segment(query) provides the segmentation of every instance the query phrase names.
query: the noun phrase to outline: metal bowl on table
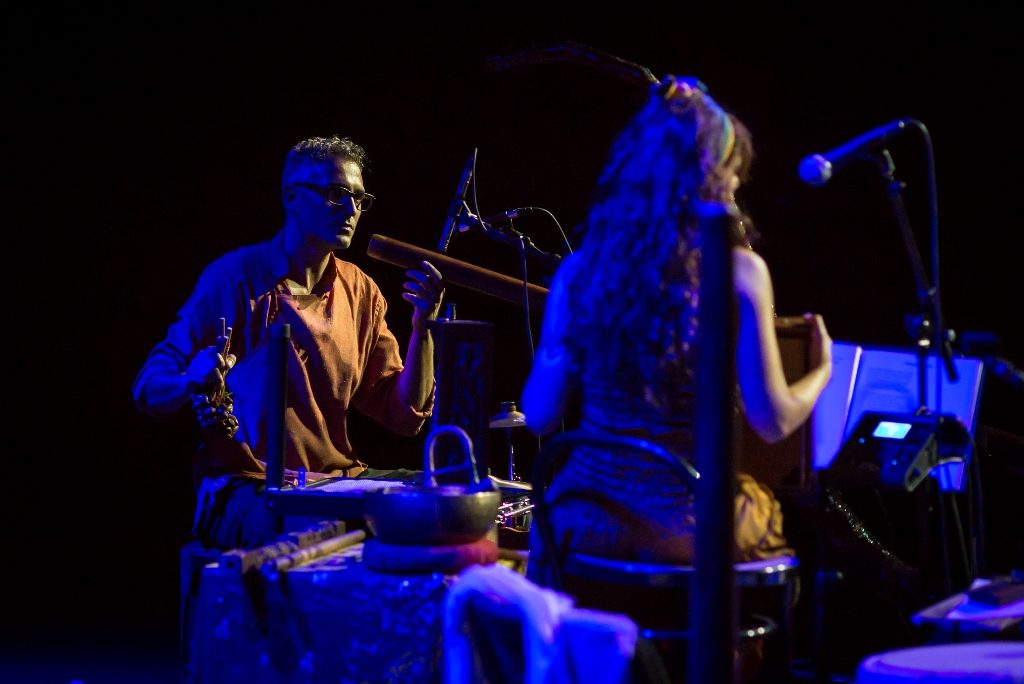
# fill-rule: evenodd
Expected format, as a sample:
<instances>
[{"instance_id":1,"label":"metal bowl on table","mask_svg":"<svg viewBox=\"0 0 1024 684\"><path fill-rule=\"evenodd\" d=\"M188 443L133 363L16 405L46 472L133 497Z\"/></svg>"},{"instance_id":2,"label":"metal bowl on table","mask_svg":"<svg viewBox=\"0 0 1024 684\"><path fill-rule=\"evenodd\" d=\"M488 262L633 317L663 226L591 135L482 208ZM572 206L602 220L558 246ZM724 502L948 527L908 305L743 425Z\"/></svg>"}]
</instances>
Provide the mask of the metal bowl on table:
<instances>
[{"instance_id":1,"label":"metal bowl on table","mask_svg":"<svg viewBox=\"0 0 1024 684\"><path fill-rule=\"evenodd\" d=\"M486 536L494 528L502 494L490 481L480 482L469 436L459 426L445 425L434 429L427 439L425 451L424 485L402 485L369 492L365 496L365 516L368 526L376 539L385 544L436 546L472 543ZM438 470L433 467L433 451L435 440L443 434L453 434L462 442L466 458L464 463ZM470 484L437 484L436 476L446 471L465 469L470 473Z\"/></svg>"}]
</instances>

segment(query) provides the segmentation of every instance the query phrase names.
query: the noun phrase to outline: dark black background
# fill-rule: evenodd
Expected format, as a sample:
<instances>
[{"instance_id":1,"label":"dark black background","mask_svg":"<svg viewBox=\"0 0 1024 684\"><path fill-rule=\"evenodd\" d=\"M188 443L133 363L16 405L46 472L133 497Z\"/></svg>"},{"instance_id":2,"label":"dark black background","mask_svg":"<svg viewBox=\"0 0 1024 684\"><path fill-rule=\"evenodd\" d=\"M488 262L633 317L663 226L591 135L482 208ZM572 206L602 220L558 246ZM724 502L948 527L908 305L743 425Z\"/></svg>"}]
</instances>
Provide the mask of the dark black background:
<instances>
[{"instance_id":1,"label":"dark black background","mask_svg":"<svg viewBox=\"0 0 1024 684\"><path fill-rule=\"evenodd\" d=\"M400 298L402 270L366 257L367 239L375 232L434 249L465 157L478 146L478 198L484 214L526 205L546 207L569 232L579 221L613 135L643 100L643 90L586 65L559 63L496 71L485 68L487 57L572 39L664 73L697 74L752 130L759 157L744 199L765 238L759 247L773 270L779 313L821 312L834 338L870 345L910 345L902 318L916 309L913 279L883 183L870 164L850 165L820 190L801 185L796 174L797 161L899 117L913 117L928 125L934 144L939 197L942 295L948 323L958 331L991 330L1001 336L1003 356L1024 364L1020 311L1020 147L1014 26L1002 16L981 13L918 17L781 15L743 16L738 8L697 16L681 11L643 12L633 5L578 14L522 6L486 17L469 14L403 16L398 9L272 12L248 7L228 10L61 8L8 15L4 41L8 360L12 378L3 504L8 543L4 629L19 633L173 630L176 619L178 548L188 539L193 499L188 460L198 437L187 414L159 421L136 413L131 400L131 381L206 263L231 248L267 238L280 227L279 175L287 148L308 135L348 134L364 145L373 161L365 185L379 197L346 257L371 274L391 301L388 320L404 345L409 308ZM491 321L497 326L494 402L517 398L531 358L521 307L450 287L461 318ZM922 251L927 249L926 156L922 137L910 132L890 144ZM394 439L364 424L357 433L365 459L377 466L418 464L423 439ZM449 255L515 276L517 254L476 236L459 236ZM990 379L982 404L982 422L1020 434L1020 396ZM558 251L562 242L553 223L538 215L518 224L543 250Z\"/></svg>"}]
</instances>

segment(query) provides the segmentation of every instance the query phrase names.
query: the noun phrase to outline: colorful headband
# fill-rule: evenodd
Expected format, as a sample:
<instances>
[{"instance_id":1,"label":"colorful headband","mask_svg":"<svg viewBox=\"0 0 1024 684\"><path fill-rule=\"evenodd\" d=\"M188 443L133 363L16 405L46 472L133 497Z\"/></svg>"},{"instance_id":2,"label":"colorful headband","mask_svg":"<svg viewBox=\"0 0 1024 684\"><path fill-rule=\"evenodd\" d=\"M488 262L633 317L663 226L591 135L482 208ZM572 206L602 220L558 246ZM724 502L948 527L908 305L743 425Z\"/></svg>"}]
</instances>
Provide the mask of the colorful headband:
<instances>
[{"instance_id":1,"label":"colorful headband","mask_svg":"<svg viewBox=\"0 0 1024 684\"><path fill-rule=\"evenodd\" d=\"M698 100L703 100L708 111L713 115L716 124L721 128L720 147L714 160L712 166L720 166L731 154L735 144L735 129L729 116L708 93L707 85L695 77L677 77L669 75L652 86L654 93L659 94L674 113L680 114L686 111Z\"/></svg>"}]
</instances>

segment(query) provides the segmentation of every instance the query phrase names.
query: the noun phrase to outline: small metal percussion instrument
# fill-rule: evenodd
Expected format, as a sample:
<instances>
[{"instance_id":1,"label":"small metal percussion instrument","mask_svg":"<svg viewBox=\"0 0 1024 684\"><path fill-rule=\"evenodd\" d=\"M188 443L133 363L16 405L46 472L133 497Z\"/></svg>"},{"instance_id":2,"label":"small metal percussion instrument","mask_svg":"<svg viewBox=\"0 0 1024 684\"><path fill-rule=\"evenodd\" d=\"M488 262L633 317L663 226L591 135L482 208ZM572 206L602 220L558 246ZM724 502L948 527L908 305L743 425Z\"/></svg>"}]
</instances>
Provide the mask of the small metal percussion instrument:
<instances>
[{"instance_id":1,"label":"small metal percussion instrument","mask_svg":"<svg viewBox=\"0 0 1024 684\"><path fill-rule=\"evenodd\" d=\"M517 410L515 401L501 401L499 413L492 417L489 422L489 429L504 429L508 458L507 480L515 482L521 479L515 473L514 451L512 440L512 429L526 427L526 415Z\"/></svg>"},{"instance_id":2,"label":"small metal percussion instrument","mask_svg":"<svg viewBox=\"0 0 1024 684\"><path fill-rule=\"evenodd\" d=\"M498 526L514 532L528 532L532 522L533 503L531 498L532 486L518 477L515 470L514 449L512 441L512 430L526 426L526 416L518 410L515 401L501 401L499 412L490 419L488 428L504 430L508 459L507 479L498 478L492 475L491 479L498 487L502 494L502 502L499 507L497 522Z\"/></svg>"}]
</instances>

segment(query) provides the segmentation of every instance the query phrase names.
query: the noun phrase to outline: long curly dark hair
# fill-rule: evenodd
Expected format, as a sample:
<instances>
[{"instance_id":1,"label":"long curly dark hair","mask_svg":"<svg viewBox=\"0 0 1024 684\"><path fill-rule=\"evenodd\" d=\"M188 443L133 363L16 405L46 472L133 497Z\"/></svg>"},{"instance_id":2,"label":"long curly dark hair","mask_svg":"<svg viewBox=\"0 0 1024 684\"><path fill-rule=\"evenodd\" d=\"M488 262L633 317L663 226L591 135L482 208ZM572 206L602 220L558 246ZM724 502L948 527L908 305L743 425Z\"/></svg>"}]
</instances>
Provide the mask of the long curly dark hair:
<instances>
[{"instance_id":1,"label":"long curly dark hair","mask_svg":"<svg viewBox=\"0 0 1024 684\"><path fill-rule=\"evenodd\" d=\"M694 201L732 202L730 182L734 174L744 181L753 157L749 130L712 100L699 80L669 77L654 85L649 100L614 141L608 161L598 181L578 256L579 262L567 285L577 334L576 344L588 344L602 355L602 368L641 384L646 401L669 414L689 410L689 393L679 391L692 385L700 269L700 249ZM750 221L735 222L733 244L749 244Z\"/></svg>"}]
</instances>

